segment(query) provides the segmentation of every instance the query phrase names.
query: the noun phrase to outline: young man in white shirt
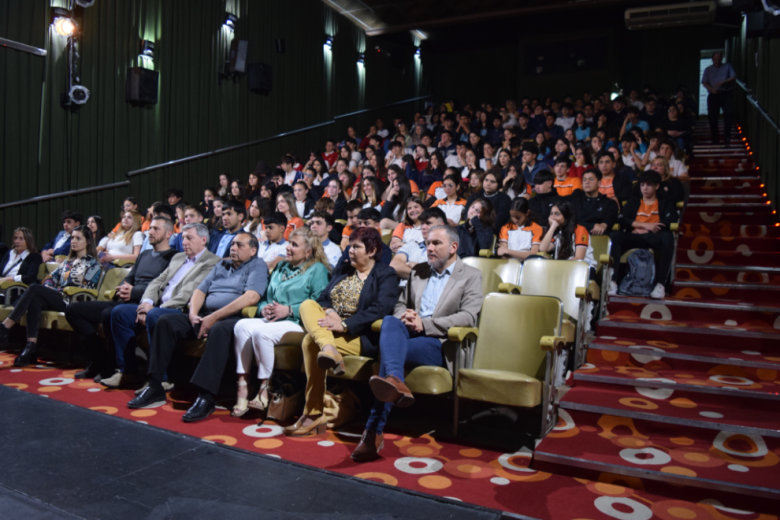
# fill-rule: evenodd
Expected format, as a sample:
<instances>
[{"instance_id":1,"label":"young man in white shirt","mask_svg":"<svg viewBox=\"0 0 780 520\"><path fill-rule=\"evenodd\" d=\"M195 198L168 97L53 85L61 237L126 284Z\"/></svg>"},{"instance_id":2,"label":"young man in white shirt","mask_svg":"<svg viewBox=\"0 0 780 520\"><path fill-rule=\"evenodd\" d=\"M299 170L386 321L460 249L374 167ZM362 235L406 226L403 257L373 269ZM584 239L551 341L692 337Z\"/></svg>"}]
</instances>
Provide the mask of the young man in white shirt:
<instances>
[{"instance_id":1,"label":"young man in white shirt","mask_svg":"<svg viewBox=\"0 0 780 520\"><path fill-rule=\"evenodd\" d=\"M401 167L402 159L404 153L404 148L402 144L398 141L393 141L390 145L390 149L385 158L385 168L389 168L392 164Z\"/></svg>"},{"instance_id":2,"label":"young man in white shirt","mask_svg":"<svg viewBox=\"0 0 780 520\"><path fill-rule=\"evenodd\" d=\"M321 242L329 264L332 268L336 266L342 254L341 248L336 244L329 240L329 234L332 229L335 222L332 216L328 213L320 211L315 211L310 217L309 224L310 229L317 235Z\"/></svg>"},{"instance_id":3,"label":"young man in white shirt","mask_svg":"<svg viewBox=\"0 0 780 520\"><path fill-rule=\"evenodd\" d=\"M279 212L275 212L264 219L265 229L267 240L259 244L257 256L264 260L268 267L269 271L273 269L278 262L286 258L286 242L284 238L284 234L287 224L287 219L283 213Z\"/></svg>"},{"instance_id":4,"label":"young man in white shirt","mask_svg":"<svg viewBox=\"0 0 780 520\"><path fill-rule=\"evenodd\" d=\"M377 131L376 133L383 138L388 138L389 134L389 130L385 128L384 127L384 123L382 119L377 119L376 124Z\"/></svg>"},{"instance_id":5,"label":"young man in white shirt","mask_svg":"<svg viewBox=\"0 0 780 520\"><path fill-rule=\"evenodd\" d=\"M395 254L390 264L395 270L400 280L400 286L404 288L413 267L418 263L427 262L427 249L425 245L429 228L439 225L447 225L447 218L444 212L438 208L428 208L421 214L420 219L422 223L421 230L423 241L419 243L414 242L410 242L401 247Z\"/></svg>"},{"instance_id":6,"label":"young man in white shirt","mask_svg":"<svg viewBox=\"0 0 780 520\"><path fill-rule=\"evenodd\" d=\"M298 181L303 179L303 173L294 169L296 161L294 157L290 155L285 155L281 161L281 167L285 173L283 183L288 186L292 186Z\"/></svg>"},{"instance_id":7,"label":"young man in white shirt","mask_svg":"<svg viewBox=\"0 0 780 520\"><path fill-rule=\"evenodd\" d=\"M555 124L560 126L563 128L564 132L570 128L571 128L575 121L575 118L572 116L573 108L569 103L564 103L561 107L562 115L555 120Z\"/></svg>"}]
</instances>

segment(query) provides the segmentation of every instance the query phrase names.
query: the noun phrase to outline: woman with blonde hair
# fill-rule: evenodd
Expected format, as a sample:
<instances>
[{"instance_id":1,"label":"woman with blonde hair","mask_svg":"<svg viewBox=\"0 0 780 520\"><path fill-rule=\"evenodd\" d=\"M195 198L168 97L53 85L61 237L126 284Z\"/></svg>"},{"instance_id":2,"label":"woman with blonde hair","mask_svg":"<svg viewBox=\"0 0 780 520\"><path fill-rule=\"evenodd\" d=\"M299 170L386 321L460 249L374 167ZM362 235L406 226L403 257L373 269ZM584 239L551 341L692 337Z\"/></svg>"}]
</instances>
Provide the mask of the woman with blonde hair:
<instances>
[{"instance_id":1,"label":"woman with blonde hair","mask_svg":"<svg viewBox=\"0 0 780 520\"><path fill-rule=\"evenodd\" d=\"M301 325L299 309L303 301L317 299L328 284L330 267L320 241L316 234L304 226L292 232L288 240L286 259L277 264L271 275L265 294L258 304L257 317L239 320L234 329L234 344L237 361L238 385L238 399L231 415L239 418L250 409L265 410L269 401L267 381L273 371L274 361L274 347L286 337L291 342L295 334L299 342L306 333ZM253 353L258 366L259 391L254 399L248 402L247 372L251 366Z\"/></svg>"},{"instance_id":2,"label":"woman with blonde hair","mask_svg":"<svg viewBox=\"0 0 780 520\"><path fill-rule=\"evenodd\" d=\"M136 211L125 211L121 217L121 229L110 238L105 236L98 245L97 250L101 263L106 264L110 264L115 260L128 260L134 262L139 254L144 240L144 236L141 230L144 220L143 215Z\"/></svg>"}]
</instances>

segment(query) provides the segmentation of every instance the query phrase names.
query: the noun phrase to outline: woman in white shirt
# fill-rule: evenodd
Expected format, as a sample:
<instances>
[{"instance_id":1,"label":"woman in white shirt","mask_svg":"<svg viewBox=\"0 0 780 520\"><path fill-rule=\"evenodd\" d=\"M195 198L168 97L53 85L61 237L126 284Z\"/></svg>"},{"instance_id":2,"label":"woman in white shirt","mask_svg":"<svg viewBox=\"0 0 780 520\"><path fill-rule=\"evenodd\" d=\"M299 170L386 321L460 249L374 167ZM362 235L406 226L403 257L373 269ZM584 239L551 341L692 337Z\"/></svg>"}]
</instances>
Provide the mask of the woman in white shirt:
<instances>
[{"instance_id":1,"label":"woman in white shirt","mask_svg":"<svg viewBox=\"0 0 780 520\"><path fill-rule=\"evenodd\" d=\"M36 281L39 268L42 262L42 258L36 249L32 232L29 228L21 227L15 230L13 234L13 248L6 253L0 261L0 282L19 282L30 285Z\"/></svg>"},{"instance_id":2,"label":"woman in white shirt","mask_svg":"<svg viewBox=\"0 0 780 520\"><path fill-rule=\"evenodd\" d=\"M115 260L128 260L134 262L140 252L141 245L143 244L144 236L141 230L143 222L143 216L139 213L135 211L128 211L123 213L121 220L121 229L110 238L106 237L102 240L97 248L101 263L105 264L109 264Z\"/></svg>"}]
</instances>

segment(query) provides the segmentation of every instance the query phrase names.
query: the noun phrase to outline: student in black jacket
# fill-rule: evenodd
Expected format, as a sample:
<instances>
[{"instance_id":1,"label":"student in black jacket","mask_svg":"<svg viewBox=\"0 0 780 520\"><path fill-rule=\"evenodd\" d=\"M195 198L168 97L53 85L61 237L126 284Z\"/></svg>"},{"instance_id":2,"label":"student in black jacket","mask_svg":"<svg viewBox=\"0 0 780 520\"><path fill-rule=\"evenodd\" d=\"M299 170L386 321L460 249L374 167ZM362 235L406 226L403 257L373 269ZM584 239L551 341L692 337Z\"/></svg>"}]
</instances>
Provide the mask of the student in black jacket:
<instances>
[{"instance_id":1,"label":"student in black jacket","mask_svg":"<svg viewBox=\"0 0 780 520\"><path fill-rule=\"evenodd\" d=\"M675 203L671 200L657 194L662 178L654 170L641 173L639 182L642 195L642 199L631 199L622 209L618 218L622 230L610 233L610 237L612 241L611 256L618 261L625 250L640 248L653 250L656 267L656 285L650 296L656 299L663 299L665 295L665 285L671 266L674 250L674 238L670 228L671 224L677 222L678 216ZM616 294L619 274L618 269L614 269L610 294Z\"/></svg>"},{"instance_id":2,"label":"student in black jacket","mask_svg":"<svg viewBox=\"0 0 780 520\"><path fill-rule=\"evenodd\" d=\"M685 192L683 184L677 177L671 176L668 160L663 156L657 155L651 162L650 169L659 173L661 177L661 183L658 191L660 195L676 203L684 201L685 197ZM640 199L642 196L639 183L633 185L632 194L632 198Z\"/></svg>"},{"instance_id":3,"label":"student in black jacket","mask_svg":"<svg viewBox=\"0 0 780 520\"><path fill-rule=\"evenodd\" d=\"M630 180L615 170L616 160L614 156L607 150L603 150L596 156L596 163L602 175L599 191L608 197L616 200L621 207L631 197L632 183Z\"/></svg>"},{"instance_id":4,"label":"student in black jacket","mask_svg":"<svg viewBox=\"0 0 780 520\"><path fill-rule=\"evenodd\" d=\"M482 189L471 195L467 201L466 208L467 213L473 201L482 198L489 200L492 204L496 215L494 229L495 234L499 233L501 229L509 220L510 216L509 212L511 204L511 200L507 194L499 190L502 186L502 179L499 173L494 170L486 173L483 178L482 185Z\"/></svg>"},{"instance_id":5,"label":"student in black jacket","mask_svg":"<svg viewBox=\"0 0 780 520\"><path fill-rule=\"evenodd\" d=\"M483 249L492 250L494 245L495 237L494 230L496 214L492 204L488 199L481 198L474 201L470 207L466 218L466 222L458 226L458 231L460 240L457 252L457 257L462 258L473 256L479 256L479 251Z\"/></svg>"},{"instance_id":6,"label":"student in black jacket","mask_svg":"<svg viewBox=\"0 0 780 520\"><path fill-rule=\"evenodd\" d=\"M13 236L13 248L4 253L0 262L0 282L19 282L28 285L30 285L36 282L39 268L43 260L41 255L37 252L32 231L24 227L20 227L15 230Z\"/></svg>"},{"instance_id":7,"label":"student in black jacket","mask_svg":"<svg viewBox=\"0 0 780 520\"><path fill-rule=\"evenodd\" d=\"M168 244L173 232L173 223L168 217L155 217L150 224L148 239L152 249L140 253L130 272L119 287L112 301L99 301L75 302L68 305L65 310L66 319L85 346L90 363L86 368L73 376L77 379L107 377L114 373L113 355L107 355L114 352L113 337L110 333L111 312L115 306L125 303L139 303L149 283L160 275L168 266L172 257L178 252ZM98 327L102 324L108 346L107 350L98 337Z\"/></svg>"},{"instance_id":8,"label":"student in black jacket","mask_svg":"<svg viewBox=\"0 0 780 520\"><path fill-rule=\"evenodd\" d=\"M360 355L373 357L377 354L379 334L372 331L372 323L393 313L398 296L398 278L394 269L377 261L377 254L382 244L380 232L373 228L359 227L350 235L350 268L341 273L336 274L317 300L308 300L302 303L299 309L302 324L307 333L303 340L304 365L307 377L306 398L303 414L295 424L286 428L284 433L288 436L308 436L325 433L327 420L324 410L325 382L327 370L331 369L334 375L343 374L345 369L342 355Z\"/></svg>"},{"instance_id":9,"label":"student in black jacket","mask_svg":"<svg viewBox=\"0 0 780 520\"><path fill-rule=\"evenodd\" d=\"M619 210L617 202L599 192L599 187L602 176L598 169L590 168L583 173L582 180L582 190L577 190L571 195L565 198L574 208L578 223L586 228L591 235L608 235L617 221Z\"/></svg>"},{"instance_id":10,"label":"student in black jacket","mask_svg":"<svg viewBox=\"0 0 780 520\"><path fill-rule=\"evenodd\" d=\"M555 174L548 170L541 170L534 175L534 190L537 194L529 200L529 206L537 224L544 228L548 228L551 208L561 199L553 185L555 180Z\"/></svg>"}]
</instances>

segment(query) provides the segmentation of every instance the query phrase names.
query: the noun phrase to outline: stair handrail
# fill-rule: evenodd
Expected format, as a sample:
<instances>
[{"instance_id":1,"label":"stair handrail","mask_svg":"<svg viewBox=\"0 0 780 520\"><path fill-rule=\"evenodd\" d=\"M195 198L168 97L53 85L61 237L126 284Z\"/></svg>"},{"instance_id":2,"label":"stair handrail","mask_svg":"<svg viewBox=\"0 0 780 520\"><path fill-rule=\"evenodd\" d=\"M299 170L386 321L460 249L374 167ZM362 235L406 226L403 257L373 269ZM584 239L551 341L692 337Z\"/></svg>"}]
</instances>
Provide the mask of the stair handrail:
<instances>
[{"instance_id":1,"label":"stair handrail","mask_svg":"<svg viewBox=\"0 0 780 520\"><path fill-rule=\"evenodd\" d=\"M763 116L780 136L780 126L763 107L761 107L757 100L751 94L752 90L741 80L737 77L736 82L745 92L745 95L748 102L756 108L759 114Z\"/></svg>"}]
</instances>

